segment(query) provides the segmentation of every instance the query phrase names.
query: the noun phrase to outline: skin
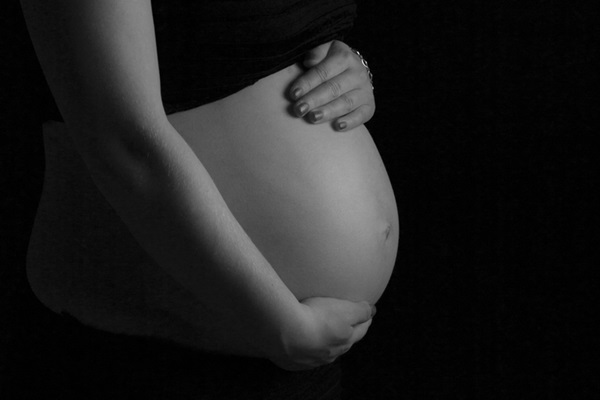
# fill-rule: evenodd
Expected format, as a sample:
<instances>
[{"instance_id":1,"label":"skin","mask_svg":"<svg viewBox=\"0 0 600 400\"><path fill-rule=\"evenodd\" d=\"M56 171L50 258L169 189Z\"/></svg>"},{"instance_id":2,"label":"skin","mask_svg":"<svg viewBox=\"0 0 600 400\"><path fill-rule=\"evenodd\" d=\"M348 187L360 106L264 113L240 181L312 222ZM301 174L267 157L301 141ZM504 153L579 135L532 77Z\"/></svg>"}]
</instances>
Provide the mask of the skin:
<instances>
[{"instance_id":1,"label":"skin","mask_svg":"<svg viewBox=\"0 0 600 400\"><path fill-rule=\"evenodd\" d=\"M169 120L204 165L236 219L285 284L299 300L322 296L374 304L384 290L393 267L399 229L394 197L380 157L364 124L346 133L335 132L329 124L313 125L291 114L284 94L291 83L305 71L295 63L222 100L170 115ZM43 192L30 241L27 266L30 285L45 305L58 313L65 311L87 324L109 332L158 337L204 351L247 355L253 341L243 330L234 335L235 318L229 325L215 323L223 320L223 313L210 310L209 304L201 303L150 259L94 185L63 124L50 121L44 125L46 169Z\"/></svg>"},{"instance_id":2,"label":"skin","mask_svg":"<svg viewBox=\"0 0 600 400\"><path fill-rule=\"evenodd\" d=\"M333 41L317 47L308 52L303 65L310 69L290 85L289 96L293 102L293 109L296 115L312 123L331 123L334 129L340 131L349 131L366 122L372 117L375 111L375 103L372 85L366 69L356 54L352 52L349 46L339 41Z\"/></svg>"},{"instance_id":3,"label":"skin","mask_svg":"<svg viewBox=\"0 0 600 400\"><path fill-rule=\"evenodd\" d=\"M310 298L299 302L273 270L233 216L203 165L169 121L162 107L150 0L61 0L50 2L39 0L22 0L23 10L38 57L69 132L95 184L117 213L140 245L166 273L198 297L197 302L210 305L233 321L236 330L246 332L255 344L248 355L268 358L280 367L290 370L308 369L331 362L363 337L370 326L373 309L367 302L353 302L330 298ZM353 125L369 114L366 109L339 106L339 98L327 93L326 77L343 75L348 68L334 68L327 76L318 68L321 85L310 71L298 83L308 94L298 100L310 102L313 111L322 109L329 121L340 115ZM355 105L364 100L364 93L352 93L345 96L356 96ZM337 57L325 57L323 62L338 66ZM342 98L350 87L342 86L336 93Z\"/></svg>"}]
</instances>

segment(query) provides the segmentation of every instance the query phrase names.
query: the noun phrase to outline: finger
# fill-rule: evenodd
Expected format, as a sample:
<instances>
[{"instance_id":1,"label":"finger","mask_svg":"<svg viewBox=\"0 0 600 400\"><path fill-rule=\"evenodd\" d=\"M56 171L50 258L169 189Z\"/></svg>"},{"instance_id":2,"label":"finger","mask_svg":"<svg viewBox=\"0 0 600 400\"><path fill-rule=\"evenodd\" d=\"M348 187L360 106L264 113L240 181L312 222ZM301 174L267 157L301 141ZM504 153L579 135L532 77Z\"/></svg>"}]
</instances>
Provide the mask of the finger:
<instances>
[{"instance_id":1,"label":"finger","mask_svg":"<svg viewBox=\"0 0 600 400\"><path fill-rule=\"evenodd\" d=\"M294 107L298 113L300 105L304 104L308 105L307 112L313 110L318 107L328 104L348 92L354 90L360 90L362 83L357 76L349 71L345 71L340 74L328 80L312 90L297 101ZM369 91L362 90L366 95ZM348 112L357 107L358 106L354 106Z\"/></svg>"},{"instance_id":2,"label":"finger","mask_svg":"<svg viewBox=\"0 0 600 400\"><path fill-rule=\"evenodd\" d=\"M350 113L339 118L335 121L333 125L335 130L342 131L347 131L352 129L370 120L373 115L375 111L375 104L373 103L370 105L363 105L358 108Z\"/></svg>"},{"instance_id":3,"label":"finger","mask_svg":"<svg viewBox=\"0 0 600 400\"><path fill-rule=\"evenodd\" d=\"M351 90L351 91L344 93L337 98L307 113L307 118L310 122L317 123L324 123L349 114L361 105L375 104L371 93L363 90ZM362 111L360 116L365 119L351 122L358 122L358 124L367 122L369 115L365 112L363 116ZM364 111L368 111L366 108Z\"/></svg>"},{"instance_id":4,"label":"finger","mask_svg":"<svg viewBox=\"0 0 600 400\"><path fill-rule=\"evenodd\" d=\"M369 319L369 320L361 324L355 326L354 329L353 333L349 341L349 344L352 345L363 339L365 336L372 323L373 319Z\"/></svg>"},{"instance_id":5,"label":"finger","mask_svg":"<svg viewBox=\"0 0 600 400\"><path fill-rule=\"evenodd\" d=\"M337 358L341 357L347 353L349 352L352 347L352 344L346 344L342 346L340 346L337 350L336 348L336 353L335 357L331 357L330 361L331 363L336 361L338 359Z\"/></svg>"},{"instance_id":6,"label":"finger","mask_svg":"<svg viewBox=\"0 0 600 400\"><path fill-rule=\"evenodd\" d=\"M343 346L340 350L338 357L343 355L345 354L351 349L352 345L345 345L347 346Z\"/></svg>"},{"instance_id":7,"label":"finger","mask_svg":"<svg viewBox=\"0 0 600 400\"><path fill-rule=\"evenodd\" d=\"M350 343L346 342L346 343L335 348L336 349L331 349L330 354L327 356L322 358L323 363L332 363L336 361L336 359L348 352L352 346L352 343Z\"/></svg>"},{"instance_id":8,"label":"finger","mask_svg":"<svg viewBox=\"0 0 600 400\"><path fill-rule=\"evenodd\" d=\"M374 309L367 301L356 302L340 299L328 297L310 297L302 300L301 303L308 307L312 310L318 312L327 322L333 326L352 327L356 325L367 321L372 317Z\"/></svg>"},{"instance_id":9,"label":"finger","mask_svg":"<svg viewBox=\"0 0 600 400\"><path fill-rule=\"evenodd\" d=\"M347 342L342 345L338 346L333 352L330 358L334 361L337 358L345 354L351 349L352 345L352 343Z\"/></svg>"},{"instance_id":10,"label":"finger","mask_svg":"<svg viewBox=\"0 0 600 400\"><path fill-rule=\"evenodd\" d=\"M318 46L312 49L306 54L303 64L305 67L310 68L314 66L320 62L325 58L330 47L333 42L329 42Z\"/></svg>"},{"instance_id":11,"label":"finger","mask_svg":"<svg viewBox=\"0 0 600 400\"><path fill-rule=\"evenodd\" d=\"M337 41L333 41L327 52L326 56L322 61L311 68L290 85L290 95L294 101L298 99L323 83L346 70L351 63L351 58L354 57L352 52L342 43Z\"/></svg>"},{"instance_id":12,"label":"finger","mask_svg":"<svg viewBox=\"0 0 600 400\"><path fill-rule=\"evenodd\" d=\"M349 325L353 326L353 327L367 322L371 319L372 311L371 305L368 302L364 301L356 303L350 302L346 302L347 306L345 312L345 316Z\"/></svg>"}]
</instances>

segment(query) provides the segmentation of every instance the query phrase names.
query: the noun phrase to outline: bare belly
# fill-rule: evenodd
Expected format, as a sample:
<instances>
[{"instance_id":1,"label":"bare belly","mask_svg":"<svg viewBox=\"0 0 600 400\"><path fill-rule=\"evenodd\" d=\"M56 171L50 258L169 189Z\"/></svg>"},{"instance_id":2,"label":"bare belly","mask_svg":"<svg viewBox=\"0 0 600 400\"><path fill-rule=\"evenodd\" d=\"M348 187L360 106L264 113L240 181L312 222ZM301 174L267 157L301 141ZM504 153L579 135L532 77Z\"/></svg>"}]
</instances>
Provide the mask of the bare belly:
<instances>
[{"instance_id":1,"label":"bare belly","mask_svg":"<svg viewBox=\"0 0 600 400\"><path fill-rule=\"evenodd\" d=\"M334 132L329 124L313 125L290 115L284 94L290 82L302 72L297 66L292 66L220 101L169 116L169 120L185 139L209 172L234 215L285 283L300 300L315 295L376 302L385 289L395 262L398 238L398 218L393 192L381 159L367 129L363 126L348 132ZM28 275L33 289L42 302L56 311L67 311L89 324L112 331L160 335L177 339L177 320L202 330L202 323L195 321L204 307L195 303L193 293L187 293L150 260L91 182L62 127L54 123L45 128L46 170L44 189L31 239L28 258Z\"/></svg>"}]
</instances>

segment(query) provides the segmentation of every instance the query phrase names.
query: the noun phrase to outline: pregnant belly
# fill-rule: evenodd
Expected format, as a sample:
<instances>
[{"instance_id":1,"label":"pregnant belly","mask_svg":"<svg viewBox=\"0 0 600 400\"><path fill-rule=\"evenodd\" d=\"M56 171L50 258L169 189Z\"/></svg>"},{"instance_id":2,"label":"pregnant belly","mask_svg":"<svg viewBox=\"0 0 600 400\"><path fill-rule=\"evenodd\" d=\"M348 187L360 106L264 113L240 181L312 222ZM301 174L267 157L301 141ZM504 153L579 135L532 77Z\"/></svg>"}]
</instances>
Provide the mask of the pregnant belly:
<instances>
[{"instance_id":1,"label":"pregnant belly","mask_svg":"<svg viewBox=\"0 0 600 400\"><path fill-rule=\"evenodd\" d=\"M334 132L328 124L313 125L288 114L289 101L282 96L290 82L302 72L293 65L227 98L198 108L169 116L170 121L185 139L209 172L233 214L285 283L299 299L314 296L327 296L375 303L384 291L394 266L398 240L398 219L393 192L381 159L367 129L363 126L348 132ZM209 321L216 326L214 317L201 317L209 312L151 261L95 187L62 127L58 123L45 126L46 172L43 192L30 242L28 256L28 278L39 300L55 311L67 311L84 322L110 331L156 335L196 345L198 330L208 329L201 321Z\"/></svg>"},{"instance_id":2,"label":"pregnant belly","mask_svg":"<svg viewBox=\"0 0 600 400\"><path fill-rule=\"evenodd\" d=\"M289 83L302 72L297 66L292 66L255 84L231 97L210 105L170 116L170 121L186 140L210 173L231 211L286 284L298 298L325 296L376 302L382 293L390 277L396 256L398 233L397 213L393 192L380 156L367 129L361 126L349 132L335 132L329 124L313 125L290 115L287 109L289 102L283 96Z\"/></svg>"}]
</instances>

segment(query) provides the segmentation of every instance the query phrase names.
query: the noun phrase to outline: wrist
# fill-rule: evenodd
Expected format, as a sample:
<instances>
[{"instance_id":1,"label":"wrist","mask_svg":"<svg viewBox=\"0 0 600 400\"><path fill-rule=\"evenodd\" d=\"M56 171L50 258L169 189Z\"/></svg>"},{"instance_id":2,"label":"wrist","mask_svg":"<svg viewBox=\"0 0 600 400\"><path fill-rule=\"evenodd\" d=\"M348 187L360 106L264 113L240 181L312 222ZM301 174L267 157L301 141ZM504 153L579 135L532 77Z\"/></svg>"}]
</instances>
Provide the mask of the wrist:
<instances>
[{"instance_id":1,"label":"wrist","mask_svg":"<svg viewBox=\"0 0 600 400\"><path fill-rule=\"evenodd\" d=\"M298 338L306 328L306 306L295 299L295 303L290 303L285 312L279 315L267 333L264 349L265 357L277 363L283 360L289 359L290 355L293 351L294 345Z\"/></svg>"}]
</instances>

